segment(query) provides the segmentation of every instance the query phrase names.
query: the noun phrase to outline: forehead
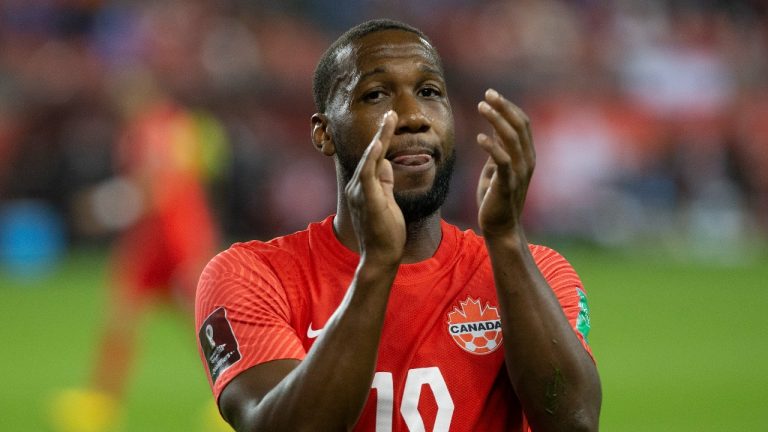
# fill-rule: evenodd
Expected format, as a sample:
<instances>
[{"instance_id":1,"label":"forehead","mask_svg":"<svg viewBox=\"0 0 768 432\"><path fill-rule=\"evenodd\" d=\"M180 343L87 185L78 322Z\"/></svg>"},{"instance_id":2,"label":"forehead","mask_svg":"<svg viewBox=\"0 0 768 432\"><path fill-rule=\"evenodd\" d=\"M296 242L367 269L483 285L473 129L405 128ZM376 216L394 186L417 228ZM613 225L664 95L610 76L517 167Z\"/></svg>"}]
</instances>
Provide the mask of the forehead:
<instances>
[{"instance_id":1,"label":"forehead","mask_svg":"<svg viewBox=\"0 0 768 432\"><path fill-rule=\"evenodd\" d=\"M413 62L417 65L426 66L432 69L441 70L438 54L429 42L412 32L396 29L390 29L371 33L362 37L341 50L338 58L341 71L351 72L353 75L357 73L364 73L387 63L402 60Z\"/></svg>"}]
</instances>

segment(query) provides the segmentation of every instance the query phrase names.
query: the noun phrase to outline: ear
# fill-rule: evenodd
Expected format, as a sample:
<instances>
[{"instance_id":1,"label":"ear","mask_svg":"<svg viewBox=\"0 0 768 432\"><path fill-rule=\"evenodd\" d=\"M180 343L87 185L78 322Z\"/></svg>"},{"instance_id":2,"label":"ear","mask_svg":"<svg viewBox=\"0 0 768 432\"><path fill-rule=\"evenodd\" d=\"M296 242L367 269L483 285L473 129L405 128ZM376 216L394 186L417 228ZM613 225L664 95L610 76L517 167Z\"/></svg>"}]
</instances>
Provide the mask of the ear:
<instances>
[{"instance_id":1,"label":"ear","mask_svg":"<svg viewBox=\"0 0 768 432\"><path fill-rule=\"evenodd\" d=\"M316 113L313 114L311 119L312 127L312 138L315 148L327 156L331 156L335 154L335 144L334 144L331 136L327 116L324 114Z\"/></svg>"}]
</instances>

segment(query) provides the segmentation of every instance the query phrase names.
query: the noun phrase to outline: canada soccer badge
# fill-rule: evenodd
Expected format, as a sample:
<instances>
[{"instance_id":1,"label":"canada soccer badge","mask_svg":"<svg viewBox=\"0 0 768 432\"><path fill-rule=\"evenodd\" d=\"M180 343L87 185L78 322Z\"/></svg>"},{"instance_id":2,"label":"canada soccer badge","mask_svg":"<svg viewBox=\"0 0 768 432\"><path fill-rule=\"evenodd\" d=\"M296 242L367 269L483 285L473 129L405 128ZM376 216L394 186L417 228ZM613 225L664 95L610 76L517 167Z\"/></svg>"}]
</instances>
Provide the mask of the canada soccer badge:
<instances>
[{"instance_id":1,"label":"canada soccer badge","mask_svg":"<svg viewBox=\"0 0 768 432\"><path fill-rule=\"evenodd\" d=\"M492 306L487 302L482 306L480 298L474 299L468 296L466 300L459 302L459 307L454 307L453 311L448 313L448 332L460 348L472 354L483 355L494 352L502 343L503 338L499 313L497 308Z\"/></svg>"}]
</instances>

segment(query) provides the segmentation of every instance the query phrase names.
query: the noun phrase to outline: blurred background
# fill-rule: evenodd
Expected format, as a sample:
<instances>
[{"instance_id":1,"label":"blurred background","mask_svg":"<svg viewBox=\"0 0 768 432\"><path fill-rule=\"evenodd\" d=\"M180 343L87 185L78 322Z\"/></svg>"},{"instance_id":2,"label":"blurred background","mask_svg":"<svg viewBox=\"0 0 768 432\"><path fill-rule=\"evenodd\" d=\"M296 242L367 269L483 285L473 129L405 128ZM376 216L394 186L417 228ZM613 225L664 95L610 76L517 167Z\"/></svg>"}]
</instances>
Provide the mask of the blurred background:
<instances>
[{"instance_id":1,"label":"blurred background","mask_svg":"<svg viewBox=\"0 0 768 432\"><path fill-rule=\"evenodd\" d=\"M768 430L768 344L763 334L768 322L768 134L768 4L760 0L613 0L451 0L217 1L1 0L0 5L0 323L7 352L0 358L2 430L17 431L50 430L45 401L56 389L81 385L86 382L107 300L109 247L140 217L144 200L132 138L167 120L169 110L184 117L180 134L195 142L194 163L221 238L219 250L238 240L265 239L297 230L335 211L334 164L313 149L310 139L311 79L315 64L327 46L348 27L375 16L402 19L428 33L443 58L456 122L459 162L443 217L464 228L476 228L475 187L484 158L473 137L488 128L475 111L485 89L493 86L530 114L537 151L537 167L526 204L525 223L531 239L557 248L576 266L590 295L593 328L591 340L604 385L603 428L610 431L679 431ZM143 320L139 353L127 394L123 431L207 430L200 412L210 396L188 316L176 309L158 306ZM155 154L149 145L140 157L152 160Z\"/></svg>"}]
</instances>

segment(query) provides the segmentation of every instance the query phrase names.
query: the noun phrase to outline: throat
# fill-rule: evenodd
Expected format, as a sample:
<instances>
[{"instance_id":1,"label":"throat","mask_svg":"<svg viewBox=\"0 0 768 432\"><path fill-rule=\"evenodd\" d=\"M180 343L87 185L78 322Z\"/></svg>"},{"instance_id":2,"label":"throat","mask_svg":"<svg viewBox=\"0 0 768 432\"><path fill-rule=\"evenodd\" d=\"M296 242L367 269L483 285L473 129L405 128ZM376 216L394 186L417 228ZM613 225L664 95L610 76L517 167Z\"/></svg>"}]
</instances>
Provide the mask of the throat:
<instances>
[{"instance_id":1,"label":"throat","mask_svg":"<svg viewBox=\"0 0 768 432\"><path fill-rule=\"evenodd\" d=\"M418 221L409 222L406 226L406 243L402 263L405 264L417 263L433 257L439 247L442 237L442 232L439 212L436 212L432 215Z\"/></svg>"}]
</instances>

